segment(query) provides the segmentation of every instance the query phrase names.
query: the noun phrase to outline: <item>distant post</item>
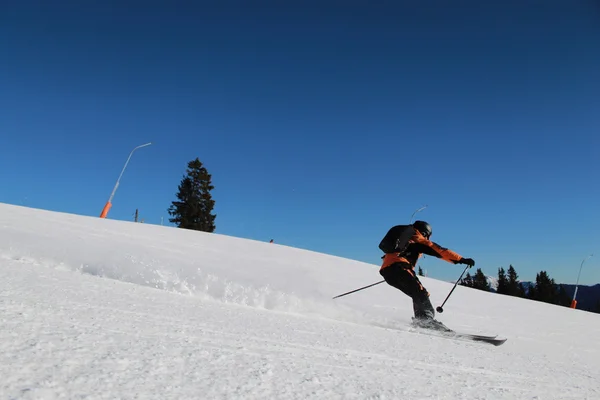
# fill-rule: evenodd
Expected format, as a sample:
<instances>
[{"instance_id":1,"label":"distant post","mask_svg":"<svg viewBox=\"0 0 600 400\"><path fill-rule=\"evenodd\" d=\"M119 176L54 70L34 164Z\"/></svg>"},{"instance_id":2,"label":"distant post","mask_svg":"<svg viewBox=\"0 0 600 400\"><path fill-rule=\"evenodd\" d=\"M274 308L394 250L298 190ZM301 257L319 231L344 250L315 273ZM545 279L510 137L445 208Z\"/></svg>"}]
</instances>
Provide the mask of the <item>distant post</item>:
<instances>
[{"instance_id":1,"label":"distant post","mask_svg":"<svg viewBox=\"0 0 600 400\"><path fill-rule=\"evenodd\" d=\"M122 170L118 178L111 194L100 215L100 218L106 218L109 211L112 206L112 200L119 185L122 176L133 154L137 149L151 145L151 142L136 147L132 150L128 157Z\"/></svg>"},{"instance_id":2,"label":"distant post","mask_svg":"<svg viewBox=\"0 0 600 400\"><path fill-rule=\"evenodd\" d=\"M590 254L589 256L584 259L581 263L580 268L578 275L575 289L573 297L570 308L571 308L575 309L577 304L576 297L578 289L578 285L581 272L582 268L583 265L586 260L593 256L593 254Z\"/></svg>"}]
</instances>

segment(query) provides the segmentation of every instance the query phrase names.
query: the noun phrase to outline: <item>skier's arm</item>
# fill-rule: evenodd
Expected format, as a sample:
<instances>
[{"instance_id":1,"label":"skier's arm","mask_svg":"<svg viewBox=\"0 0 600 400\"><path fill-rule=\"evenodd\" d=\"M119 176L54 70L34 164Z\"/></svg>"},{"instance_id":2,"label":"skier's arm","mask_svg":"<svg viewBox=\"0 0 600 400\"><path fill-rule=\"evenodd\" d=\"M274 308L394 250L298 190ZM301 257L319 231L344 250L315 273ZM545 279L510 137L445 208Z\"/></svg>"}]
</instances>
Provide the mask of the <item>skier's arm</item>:
<instances>
[{"instance_id":1,"label":"skier's arm","mask_svg":"<svg viewBox=\"0 0 600 400\"><path fill-rule=\"evenodd\" d=\"M457 253L449 249L443 247L436 243L422 237L419 237L413 245L415 250L421 253L439 258L452 263L456 264L464 258Z\"/></svg>"}]
</instances>

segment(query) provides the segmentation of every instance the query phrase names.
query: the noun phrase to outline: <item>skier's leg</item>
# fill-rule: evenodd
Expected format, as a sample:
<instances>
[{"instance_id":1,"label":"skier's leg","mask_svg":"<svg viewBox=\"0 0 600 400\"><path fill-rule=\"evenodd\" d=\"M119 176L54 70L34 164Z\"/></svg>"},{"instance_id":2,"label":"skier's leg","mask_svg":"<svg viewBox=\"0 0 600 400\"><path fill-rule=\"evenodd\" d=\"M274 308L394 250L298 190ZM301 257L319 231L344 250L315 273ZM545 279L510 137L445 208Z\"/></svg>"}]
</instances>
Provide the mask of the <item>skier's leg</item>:
<instances>
[{"instance_id":1,"label":"skier's leg","mask_svg":"<svg viewBox=\"0 0 600 400\"><path fill-rule=\"evenodd\" d=\"M397 288L412 298L413 302L414 317L413 324L422 328L432 329L449 332L453 331L440 322L434 319L435 311L429 299L429 294L411 268L407 264L404 268L402 264L396 264L385 268L380 272L388 284Z\"/></svg>"},{"instance_id":2,"label":"skier's leg","mask_svg":"<svg viewBox=\"0 0 600 400\"><path fill-rule=\"evenodd\" d=\"M424 287L412 269L405 269L407 275L405 279L408 288L411 292L411 296L413 300L413 307L415 318L420 319L433 319L435 315L435 311L430 301L428 292Z\"/></svg>"},{"instance_id":3,"label":"skier's leg","mask_svg":"<svg viewBox=\"0 0 600 400\"><path fill-rule=\"evenodd\" d=\"M429 299L429 294L418 279L409 265L404 266L401 264L395 264L385 268L380 272L388 284L400 290L404 293L412 298L413 302L413 310L416 318L433 318L435 314L434 309Z\"/></svg>"},{"instance_id":4,"label":"skier's leg","mask_svg":"<svg viewBox=\"0 0 600 400\"><path fill-rule=\"evenodd\" d=\"M419 278L415 275L412 269L406 272L410 273L413 279L412 282L417 283L414 287L415 293L413 297L413 304L415 316L415 320L414 321L415 325L424 328L448 332L452 332L452 330L447 327L442 323L434 319L435 311L429 298L429 294L420 282Z\"/></svg>"},{"instance_id":5,"label":"skier's leg","mask_svg":"<svg viewBox=\"0 0 600 400\"><path fill-rule=\"evenodd\" d=\"M393 264L381 270L380 273L385 280L389 285L396 288L400 290L404 293L412 298L412 291L407 288L405 282L406 278L404 272L404 267L400 264Z\"/></svg>"},{"instance_id":6,"label":"skier's leg","mask_svg":"<svg viewBox=\"0 0 600 400\"><path fill-rule=\"evenodd\" d=\"M415 318L424 319L433 319L435 315L435 311L428 297L424 299L413 298L413 306Z\"/></svg>"}]
</instances>

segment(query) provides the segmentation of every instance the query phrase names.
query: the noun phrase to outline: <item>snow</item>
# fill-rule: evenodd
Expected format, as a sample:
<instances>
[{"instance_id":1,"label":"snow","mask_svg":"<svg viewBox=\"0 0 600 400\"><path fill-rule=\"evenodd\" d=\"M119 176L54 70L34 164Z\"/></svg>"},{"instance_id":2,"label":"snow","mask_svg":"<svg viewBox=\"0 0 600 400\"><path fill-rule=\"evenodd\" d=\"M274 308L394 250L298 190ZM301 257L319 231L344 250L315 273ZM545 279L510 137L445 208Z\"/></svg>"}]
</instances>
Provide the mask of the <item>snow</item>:
<instances>
[{"instance_id":1,"label":"snow","mask_svg":"<svg viewBox=\"0 0 600 400\"><path fill-rule=\"evenodd\" d=\"M376 259L373 265L275 244L174 228L93 218L0 204L0 398L5 399L316 399L600 399L600 315L458 286L437 318L454 329L509 338L501 347L432 336L416 332L409 327L412 310L410 299L384 283L338 299L331 297L381 280ZM453 284L423 277L435 307L441 304ZM446 265L460 275L463 266Z\"/></svg>"},{"instance_id":2,"label":"snow","mask_svg":"<svg viewBox=\"0 0 600 400\"><path fill-rule=\"evenodd\" d=\"M497 291L498 285L498 279L494 277L490 276L486 276L486 279L488 283L493 291Z\"/></svg>"}]
</instances>

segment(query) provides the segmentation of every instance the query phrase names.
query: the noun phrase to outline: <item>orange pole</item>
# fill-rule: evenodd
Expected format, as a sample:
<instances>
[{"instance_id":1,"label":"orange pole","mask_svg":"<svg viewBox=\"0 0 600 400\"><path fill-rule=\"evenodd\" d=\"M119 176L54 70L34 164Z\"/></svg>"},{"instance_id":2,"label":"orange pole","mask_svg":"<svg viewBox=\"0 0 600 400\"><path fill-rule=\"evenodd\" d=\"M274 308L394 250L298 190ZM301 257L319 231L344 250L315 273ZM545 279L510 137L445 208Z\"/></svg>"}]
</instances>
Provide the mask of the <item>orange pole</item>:
<instances>
[{"instance_id":1,"label":"orange pole","mask_svg":"<svg viewBox=\"0 0 600 400\"><path fill-rule=\"evenodd\" d=\"M576 300L572 300L570 307L571 308L576 309L577 302Z\"/></svg>"},{"instance_id":2,"label":"orange pole","mask_svg":"<svg viewBox=\"0 0 600 400\"><path fill-rule=\"evenodd\" d=\"M107 215L112 205L110 201L108 201L105 205L101 213L100 218L106 218Z\"/></svg>"},{"instance_id":3,"label":"orange pole","mask_svg":"<svg viewBox=\"0 0 600 400\"><path fill-rule=\"evenodd\" d=\"M108 212L112 205L112 200L119 185L122 176L133 154L137 149L151 145L151 142L136 147L131 151L120 174L118 178L111 194L108 200L101 213L100 218L106 218Z\"/></svg>"}]
</instances>

